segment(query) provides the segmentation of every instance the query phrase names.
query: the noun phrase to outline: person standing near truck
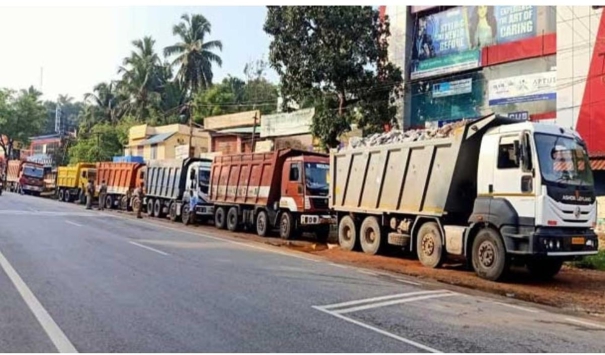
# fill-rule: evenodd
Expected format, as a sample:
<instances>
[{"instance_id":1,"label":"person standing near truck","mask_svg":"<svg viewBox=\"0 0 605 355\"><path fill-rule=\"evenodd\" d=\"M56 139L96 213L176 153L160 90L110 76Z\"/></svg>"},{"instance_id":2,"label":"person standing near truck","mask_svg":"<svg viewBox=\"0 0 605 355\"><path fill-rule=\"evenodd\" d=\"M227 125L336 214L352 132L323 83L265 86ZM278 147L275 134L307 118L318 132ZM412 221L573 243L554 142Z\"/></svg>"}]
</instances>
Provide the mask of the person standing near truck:
<instances>
[{"instance_id":1,"label":"person standing near truck","mask_svg":"<svg viewBox=\"0 0 605 355\"><path fill-rule=\"evenodd\" d=\"M104 210L105 206L107 191L107 186L105 180L102 180L99 191L99 209L100 211Z\"/></svg>"},{"instance_id":2,"label":"person standing near truck","mask_svg":"<svg viewBox=\"0 0 605 355\"><path fill-rule=\"evenodd\" d=\"M89 180L86 186L86 192L85 190L86 196L86 209L88 210L92 209L92 200L94 192L94 188L93 184L91 180Z\"/></svg>"},{"instance_id":3,"label":"person standing near truck","mask_svg":"<svg viewBox=\"0 0 605 355\"><path fill-rule=\"evenodd\" d=\"M133 203L133 207L136 213L136 217L140 219L142 218L141 211L142 213L142 207L144 195L144 182L141 182L139 187L136 188L133 195L134 197Z\"/></svg>"}]
</instances>

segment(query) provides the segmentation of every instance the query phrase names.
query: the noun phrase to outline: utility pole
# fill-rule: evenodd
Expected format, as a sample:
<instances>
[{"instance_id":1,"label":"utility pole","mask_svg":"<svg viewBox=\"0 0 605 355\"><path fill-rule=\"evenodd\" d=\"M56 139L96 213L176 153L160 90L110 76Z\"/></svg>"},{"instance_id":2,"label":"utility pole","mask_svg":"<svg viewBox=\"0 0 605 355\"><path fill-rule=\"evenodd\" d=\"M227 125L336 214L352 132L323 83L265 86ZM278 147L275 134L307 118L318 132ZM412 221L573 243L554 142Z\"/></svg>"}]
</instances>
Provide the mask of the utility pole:
<instances>
[{"instance_id":1,"label":"utility pole","mask_svg":"<svg viewBox=\"0 0 605 355\"><path fill-rule=\"evenodd\" d=\"M194 156L194 150L192 146L193 130L193 119L191 109L191 103L189 103L188 106L189 124L190 131L189 134L189 145L188 147L189 151L189 155L188 153L189 158L193 158Z\"/></svg>"},{"instance_id":2,"label":"utility pole","mask_svg":"<svg viewBox=\"0 0 605 355\"><path fill-rule=\"evenodd\" d=\"M251 152L254 153L255 149L255 141L256 127L258 118L257 116L257 112L255 112L253 119L254 119L253 123L253 127L251 145Z\"/></svg>"}]
</instances>

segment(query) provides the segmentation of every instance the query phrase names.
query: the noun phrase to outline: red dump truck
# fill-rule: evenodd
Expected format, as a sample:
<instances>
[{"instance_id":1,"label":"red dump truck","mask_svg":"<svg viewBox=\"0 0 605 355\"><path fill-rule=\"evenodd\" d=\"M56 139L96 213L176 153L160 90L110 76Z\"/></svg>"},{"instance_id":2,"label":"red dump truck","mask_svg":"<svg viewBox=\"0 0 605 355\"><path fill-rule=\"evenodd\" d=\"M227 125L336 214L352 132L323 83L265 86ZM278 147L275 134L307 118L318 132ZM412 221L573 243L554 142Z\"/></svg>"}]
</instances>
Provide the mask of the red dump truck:
<instances>
[{"instance_id":1,"label":"red dump truck","mask_svg":"<svg viewBox=\"0 0 605 355\"><path fill-rule=\"evenodd\" d=\"M95 188L99 191L103 179L107 185L107 195L105 199L105 208L110 209L117 207L123 210L128 210L132 205L132 195L136 187L140 185L144 180L145 165L141 163L129 162L101 162L96 164L96 175Z\"/></svg>"},{"instance_id":2,"label":"red dump truck","mask_svg":"<svg viewBox=\"0 0 605 355\"><path fill-rule=\"evenodd\" d=\"M11 160L8 162L7 183L9 190L15 192L22 191L26 194L38 195L43 191L44 185L44 168L42 164L18 160Z\"/></svg>"},{"instance_id":3,"label":"red dump truck","mask_svg":"<svg viewBox=\"0 0 605 355\"><path fill-rule=\"evenodd\" d=\"M328 209L328 187L329 157L325 154L289 149L265 153L248 153L218 156L214 158L211 173L210 201L215 204L215 227L235 231L244 225L256 230L258 235L265 236L272 229L279 226L280 238L289 239L304 231L314 232L319 240L326 240L330 231L330 225L335 222Z\"/></svg>"}]
</instances>

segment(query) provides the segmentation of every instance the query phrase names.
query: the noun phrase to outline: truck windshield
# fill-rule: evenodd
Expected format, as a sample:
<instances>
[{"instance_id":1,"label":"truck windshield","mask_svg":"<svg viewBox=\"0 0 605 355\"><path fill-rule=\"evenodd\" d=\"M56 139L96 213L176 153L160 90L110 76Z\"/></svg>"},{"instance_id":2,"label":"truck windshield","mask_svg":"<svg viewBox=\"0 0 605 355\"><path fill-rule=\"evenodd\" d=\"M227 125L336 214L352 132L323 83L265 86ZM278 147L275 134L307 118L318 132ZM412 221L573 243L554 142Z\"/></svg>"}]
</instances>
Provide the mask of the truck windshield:
<instances>
[{"instance_id":1,"label":"truck windshield","mask_svg":"<svg viewBox=\"0 0 605 355\"><path fill-rule=\"evenodd\" d=\"M541 172L544 179L551 182L562 183L576 185L593 185L593 178L587 153L585 147L579 143L576 139L560 136L535 133L535 139Z\"/></svg>"},{"instance_id":2,"label":"truck windshield","mask_svg":"<svg viewBox=\"0 0 605 355\"><path fill-rule=\"evenodd\" d=\"M208 193L208 189L210 181L210 170L207 169L209 168L200 168L198 174L198 180L201 193L202 192L206 194Z\"/></svg>"},{"instance_id":3,"label":"truck windshield","mask_svg":"<svg viewBox=\"0 0 605 355\"><path fill-rule=\"evenodd\" d=\"M34 178L43 178L44 174L44 172L43 168L31 166L24 166L23 171L23 175Z\"/></svg>"},{"instance_id":4,"label":"truck windshield","mask_svg":"<svg viewBox=\"0 0 605 355\"><path fill-rule=\"evenodd\" d=\"M320 196L327 195L328 191L328 183L327 179L329 171L329 165L322 163L305 163L305 179L307 191L307 195L318 195Z\"/></svg>"}]
</instances>

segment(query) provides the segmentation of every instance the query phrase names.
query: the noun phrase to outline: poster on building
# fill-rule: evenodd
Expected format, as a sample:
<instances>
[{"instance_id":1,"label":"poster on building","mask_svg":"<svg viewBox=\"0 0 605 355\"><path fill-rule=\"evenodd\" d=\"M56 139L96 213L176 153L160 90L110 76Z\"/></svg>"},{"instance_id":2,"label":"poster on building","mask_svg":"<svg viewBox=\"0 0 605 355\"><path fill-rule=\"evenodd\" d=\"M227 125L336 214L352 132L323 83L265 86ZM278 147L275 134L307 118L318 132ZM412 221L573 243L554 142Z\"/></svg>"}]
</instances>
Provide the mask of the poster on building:
<instances>
[{"instance_id":1,"label":"poster on building","mask_svg":"<svg viewBox=\"0 0 605 355\"><path fill-rule=\"evenodd\" d=\"M263 138L268 137L285 136L309 133L315 111L314 107L307 109L303 109L288 113L281 113L264 116L260 128L260 136Z\"/></svg>"},{"instance_id":2,"label":"poster on building","mask_svg":"<svg viewBox=\"0 0 605 355\"><path fill-rule=\"evenodd\" d=\"M488 102L490 106L520 103L525 102L548 100L556 100L556 92L557 72L551 71L540 73L523 75L500 79L490 80L488 91Z\"/></svg>"},{"instance_id":3,"label":"poster on building","mask_svg":"<svg viewBox=\"0 0 605 355\"><path fill-rule=\"evenodd\" d=\"M411 72L411 80L478 68L481 64L481 51L483 47L515 41L536 36L537 32L537 6L469 6L467 7L458 7L427 16L419 17L416 24L412 51Z\"/></svg>"},{"instance_id":4,"label":"poster on building","mask_svg":"<svg viewBox=\"0 0 605 355\"><path fill-rule=\"evenodd\" d=\"M470 78L464 79L444 82L433 84L432 93L433 98L444 97L462 94L469 93L472 91L472 79Z\"/></svg>"}]
</instances>

